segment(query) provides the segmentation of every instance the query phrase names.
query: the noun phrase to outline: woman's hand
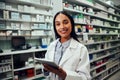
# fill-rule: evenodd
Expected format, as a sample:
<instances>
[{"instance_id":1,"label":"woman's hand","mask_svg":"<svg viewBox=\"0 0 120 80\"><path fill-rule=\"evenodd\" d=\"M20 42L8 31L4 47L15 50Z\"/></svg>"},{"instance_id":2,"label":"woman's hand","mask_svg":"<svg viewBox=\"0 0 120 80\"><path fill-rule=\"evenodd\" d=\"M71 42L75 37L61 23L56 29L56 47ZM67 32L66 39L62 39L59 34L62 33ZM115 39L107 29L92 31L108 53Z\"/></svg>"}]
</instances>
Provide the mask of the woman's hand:
<instances>
[{"instance_id":1,"label":"woman's hand","mask_svg":"<svg viewBox=\"0 0 120 80\"><path fill-rule=\"evenodd\" d=\"M65 80L67 74L66 73L63 69L59 67L60 68L56 69L46 64L43 64L45 69L46 70L56 74L61 78L64 80Z\"/></svg>"}]
</instances>

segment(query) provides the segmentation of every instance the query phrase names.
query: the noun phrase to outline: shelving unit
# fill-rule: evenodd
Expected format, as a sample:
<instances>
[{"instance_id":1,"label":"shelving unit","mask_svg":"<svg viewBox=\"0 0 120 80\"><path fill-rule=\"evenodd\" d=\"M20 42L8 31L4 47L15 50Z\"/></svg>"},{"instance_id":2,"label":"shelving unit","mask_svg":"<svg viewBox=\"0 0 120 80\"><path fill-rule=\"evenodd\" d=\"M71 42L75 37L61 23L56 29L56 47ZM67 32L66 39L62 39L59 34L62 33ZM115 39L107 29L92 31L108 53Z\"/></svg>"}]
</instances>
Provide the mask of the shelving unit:
<instances>
[{"instance_id":1,"label":"shelving unit","mask_svg":"<svg viewBox=\"0 0 120 80\"><path fill-rule=\"evenodd\" d=\"M12 79L12 59L10 55L5 55L7 56L2 55L4 56L0 56L0 72L1 78L0 79L2 79L2 78L7 80L8 79Z\"/></svg>"},{"instance_id":2,"label":"shelving unit","mask_svg":"<svg viewBox=\"0 0 120 80\"><path fill-rule=\"evenodd\" d=\"M37 63L34 59L36 57L43 58L47 49L47 46L46 48L42 48L43 44L44 45L48 46L52 39L53 39L52 34L52 30L53 12L53 7L52 0L35 0L37 1L31 0L3 0L1 1L0 2L0 49L4 50L3 51L3 53L0 53L0 80L14 80L19 78L21 80L21 79L26 80L30 80L38 78L42 78L46 76L43 75L43 72L42 65ZM25 37L26 43L30 44L32 48L25 50L12 51L11 42L11 38L14 36L21 36ZM9 56L10 63L5 59L2 58L7 56ZM7 62L5 62L6 60ZM37 48L39 49L36 49Z\"/></svg>"},{"instance_id":3,"label":"shelving unit","mask_svg":"<svg viewBox=\"0 0 120 80\"><path fill-rule=\"evenodd\" d=\"M49 45L50 41L52 38L52 22L53 16L52 9L53 11L52 1L50 0L44 0L46 1L39 0L34 2L33 0L33 2L30 0L27 1L23 0L9 0L11 1L5 0L4 2L0 2L0 33L0 37L1 37L0 39L1 41L5 39L9 42L8 40L10 40L11 39L6 39L6 37L15 36L19 36L30 37L28 41L31 41L31 37L32 39L33 40L32 36L33 37L38 37L37 39L43 38L44 36L44 38L49 41L47 41L47 45ZM2 49L6 49L7 48L6 47L1 46L4 48ZM8 50L10 47L11 46L7 47ZM37 45L38 43L37 44L33 44L33 45ZM2 43L0 44L2 45ZM8 44L10 45L10 43Z\"/></svg>"},{"instance_id":4,"label":"shelving unit","mask_svg":"<svg viewBox=\"0 0 120 80\"><path fill-rule=\"evenodd\" d=\"M119 39L120 33L120 10L115 7L109 5L99 0L52 0L36 0L38 1L30 0L2 0L5 2L0 2L0 48L3 48L4 52L0 54L0 77L1 75L0 80L9 80L18 79L16 78L27 80L31 80L39 78L45 78L44 73L43 66L34 60L36 58L34 57L43 58L47 49L48 48L39 48L41 49L32 48L27 50L15 51L11 52L11 46L10 41L12 36L24 36L27 40L28 42L33 43L32 46L40 45L39 44L39 39L47 39L47 44L48 46L52 38L51 32L52 30L52 23L53 15L58 11L59 11L63 10L69 12L71 16L72 15L75 22L75 30L81 43L82 43L88 48L90 60L90 65L91 70L90 71L92 78L92 80L105 80L110 76L120 69L120 37ZM18 65L19 62L21 66ZM8 46L3 46L6 45Z\"/></svg>"},{"instance_id":5,"label":"shelving unit","mask_svg":"<svg viewBox=\"0 0 120 80\"><path fill-rule=\"evenodd\" d=\"M118 37L120 33L120 10L114 7L110 6L105 3L104 4L99 0L62 0L63 10L68 12L72 15L75 22L75 29L78 36L78 38L82 44L83 43L88 48L90 59L91 68L90 72L92 77L92 80L106 80L112 73L120 69L120 62L119 64L120 57L117 56L120 56L120 41L118 38Z\"/></svg>"},{"instance_id":6,"label":"shelving unit","mask_svg":"<svg viewBox=\"0 0 120 80\"><path fill-rule=\"evenodd\" d=\"M6 53L1 53L0 56L0 70L1 68L0 72L1 71L0 73L1 75L0 79L2 80L6 79L4 80L10 80L8 79L12 80L16 78L17 75L17 78L26 80L30 80L42 77L46 77L43 74L43 73L42 69L43 71L42 65L38 64L34 59L36 58L34 57L42 58L44 57L46 50L47 49L30 49L28 50L15 51L9 52L11 51L7 52L6 50ZM41 70L41 72L37 73L36 74L37 70Z\"/></svg>"}]
</instances>

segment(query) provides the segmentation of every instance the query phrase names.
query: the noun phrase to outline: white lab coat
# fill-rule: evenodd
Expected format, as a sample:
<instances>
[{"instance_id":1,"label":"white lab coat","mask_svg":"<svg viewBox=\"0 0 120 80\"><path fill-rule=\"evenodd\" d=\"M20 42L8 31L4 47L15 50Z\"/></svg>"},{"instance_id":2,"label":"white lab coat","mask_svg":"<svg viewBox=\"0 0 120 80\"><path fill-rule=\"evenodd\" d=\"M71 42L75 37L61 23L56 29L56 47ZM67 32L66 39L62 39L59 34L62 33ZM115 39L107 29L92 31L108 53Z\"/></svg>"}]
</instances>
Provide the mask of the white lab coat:
<instances>
[{"instance_id":1,"label":"white lab coat","mask_svg":"<svg viewBox=\"0 0 120 80\"><path fill-rule=\"evenodd\" d=\"M66 71L67 75L65 80L90 80L90 65L88 52L86 47L72 38L69 46L64 53L59 65L64 70ZM45 56L46 59L53 60L54 62L55 47L58 40L58 39L54 41L53 41L48 48L48 49ZM54 80L53 78L52 80Z\"/></svg>"}]
</instances>

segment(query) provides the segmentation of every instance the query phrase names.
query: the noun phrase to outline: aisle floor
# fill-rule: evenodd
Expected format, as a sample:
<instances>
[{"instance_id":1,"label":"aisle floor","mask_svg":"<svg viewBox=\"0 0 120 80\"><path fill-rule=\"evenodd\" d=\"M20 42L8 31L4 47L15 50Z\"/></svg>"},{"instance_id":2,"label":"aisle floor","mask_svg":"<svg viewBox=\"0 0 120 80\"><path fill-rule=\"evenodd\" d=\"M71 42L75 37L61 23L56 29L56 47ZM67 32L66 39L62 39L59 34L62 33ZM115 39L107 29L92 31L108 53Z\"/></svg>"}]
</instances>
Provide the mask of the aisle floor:
<instances>
[{"instance_id":1,"label":"aisle floor","mask_svg":"<svg viewBox=\"0 0 120 80\"><path fill-rule=\"evenodd\" d=\"M110 76L107 80L120 80L120 69L119 71L112 75L111 74L111 78Z\"/></svg>"}]
</instances>

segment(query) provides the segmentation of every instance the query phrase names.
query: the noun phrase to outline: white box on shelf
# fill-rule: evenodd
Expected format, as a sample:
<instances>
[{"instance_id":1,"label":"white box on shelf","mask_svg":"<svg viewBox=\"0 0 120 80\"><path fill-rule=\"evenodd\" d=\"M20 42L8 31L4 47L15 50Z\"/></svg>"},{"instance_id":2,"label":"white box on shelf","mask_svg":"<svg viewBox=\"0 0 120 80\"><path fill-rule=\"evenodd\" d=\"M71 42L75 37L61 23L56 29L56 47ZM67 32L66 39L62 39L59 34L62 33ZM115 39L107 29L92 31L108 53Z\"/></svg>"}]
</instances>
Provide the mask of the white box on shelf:
<instances>
[{"instance_id":1,"label":"white box on shelf","mask_svg":"<svg viewBox=\"0 0 120 80\"><path fill-rule=\"evenodd\" d=\"M28 2L30 0L17 0L20 1L24 1Z\"/></svg>"},{"instance_id":2,"label":"white box on shelf","mask_svg":"<svg viewBox=\"0 0 120 80\"><path fill-rule=\"evenodd\" d=\"M31 10L30 6L24 5L24 11L26 12L30 12L31 11L30 8Z\"/></svg>"},{"instance_id":3,"label":"white box on shelf","mask_svg":"<svg viewBox=\"0 0 120 80\"><path fill-rule=\"evenodd\" d=\"M52 31L45 31L45 34L50 36L54 35L52 33Z\"/></svg>"},{"instance_id":4,"label":"white box on shelf","mask_svg":"<svg viewBox=\"0 0 120 80\"><path fill-rule=\"evenodd\" d=\"M32 17L31 15L31 21L36 21L36 17Z\"/></svg>"},{"instance_id":5,"label":"white box on shelf","mask_svg":"<svg viewBox=\"0 0 120 80\"><path fill-rule=\"evenodd\" d=\"M39 29L47 29L45 24L41 24L43 23L39 24Z\"/></svg>"},{"instance_id":6,"label":"white box on shelf","mask_svg":"<svg viewBox=\"0 0 120 80\"><path fill-rule=\"evenodd\" d=\"M42 45L47 45L47 39L46 38L42 38Z\"/></svg>"},{"instance_id":7,"label":"white box on shelf","mask_svg":"<svg viewBox=\"0 0 120 80\"><path fill-rule=\"evenodd\" d=\"M26 35L30 36L30 31L22 30L21 31L21 35Z\"/></svg>"},{"instance_id":8,"label":"white box on shelf","mask_svg":"<svg viewBox=\"0 0 120 80\"><path fill-rule=\"evenodd\" d=\"M36 21L40 21L40 15L38 13L36 16Z\"/></svg>"},{"instance_id":9,"label":"white box on shelf","mask_svg":"<svg viewBox=\"0 0 120 80\"><path fill-rule=\"evenodd\" d=\"M87 0L84 0L85 3L89 5L93 6L93 4L92 0L91 1Z\"/></svg>"},{"instance_id":10,"label":"white box on shelf","mask_svg":"<svg viewBox=\"0 0 120 80\"><path fill-rule=\"evenodd\" d=\"M7 34L5 32L1 31L0 30L0 34L1 36L5 36Z\"/></svg>"},{"instance_id":11,"label":"white box on shelf","mask_svg":"<svg viewBox=\"0 0 120 80\"><path fill-rule=\"evenodd\" d=\"M107 7L104 6L98 3L95 3L94 6L100 9L107 11Z\"/></svg>"},{"instance_id":12,"label":"white box on shelf","mask_svg":"<svg viewBox=\"0 0 120 80\"><path fill-rule=\"evenodd\" d=\"M88 41L88 33L83 33L83 41L86 41L84 42Z\"/></svg>"},{"instance_id":13,"label":"white box on shelf","mask_svg":"<svg viewBox=\"0 0 120 80\"><path fill-rule=\"evenodd\" d=\"M5 9L5 3L4 2L0 2L0 9Z\"/></svg>"},{"instance_id":14,"label":"white box on shelf","mask_svg":"<svg viewBox=\"0 0 120 80\"><path fill-rule=\"evenodd\" d=\"M9 11L5 11L4 9L3 14L3 18L5 19L9 19L10 18L9 15Z\"/></svg>"},{"instance_id":15,"label":"white box on shelf","mask_svg":"<svg viewBox=\"0 0 120 80\"><path fill-rule=\"evenodd\" d=\"M5 23L0 23L0 29L5 29L6 28Z\"/></svg>"},{"instance_id":16,"label":"white box on shelf","mask_svg":"<svg viewBox=\"0 0 120 80\"><path fill-rule=\"evenodd\" d=\"M16 27L15 23L11 23L11 26L8 28L15 29Z\"/></svg>"},{"instance_id":17,"label":"white box on shelf","mask_svg":"<svg viewBox=\"0 0 120 80\"><path fill-rule=\"evenodd\" d=\"M35 13L34 10L35 12L35 7L34 6L30 6L30 11L31 13Z\"/></svg>"},{"instance_id":18,"label":"white box on shelf","mask_svg":"<svg viewBox=\"0 0 120 80\"><path fill-rule=\"evenodd\" d=\"M38 24L32 24L31 30L32 29L38 29Z\"/></svg>"},{"instance_id":19,"label":"white box on shelf","mask_svg":"<svg viewBox=\"0 0 120 80\"><path fill-rule=\"evenodd\" d=\"M17 11L18 10L18 6L13 4L11 6L11 10L13 10Z\"/></svg>"},{"instance_id":20,"label":"white box on shelf","mask_svg":"<svg viewBox=\"0 0 120 80\"><path fill-rule=\"evenodd\" d=\"M113 1L109 0L108 1L104 2L109 5L114 6L114 5Z\"/></svg>"},{"instance_id":21,"label":"white box on shelf","mask_svg":"<svg viewBox=\"0 0 120 80\"><path fill-rule=\"evenodd\" d=\"M20 29L20 24L18 23L11 23L11 28L14 29Z\"/></svg>"},{"instance_id":22,"label":"white box on shelf","mask_svg":"<svg viewBox=\"0 0 120 80\"><path fill-rule=\"evenodd\" d=\"M24 6L22 5L18 5L18 11L23 11L24 10Z\"/></svg>"},{"instance_id":23,"label":"white box on shelf","mask_svg":"<svg viewBox=\"0 0 120 80\"><path fill-rule=\"evenodd\" d=\"M16 12L11 12L11 19L15 20L19 20L20 18L20 13Z\"/></svg>"},{"instance_id":24,"label":"white box on shelf","mask_svg":"<svg viewBox=\"0 0 120 80\"><path fill-rule=\"evenodd\" d=\"M19 34L16 32L12 32L13 37L14 36L17 36Z\"/></svg>"},{"instance_id":25,"label":"white box on shelf","mask_svg":"<svg viewBox=\"0 0 120 80\"><path fill-rule=\"evenodd\" d=\"M44 36L45 35L44 31L40 30L42 31L38 30L35 30L31 32L31 35L36 36Z\"/></svg>"},{"instance_id":26,"label":"white box on shelf","mask_svg":"<svg viewBox=\"0 0 120 80\"><path fill-rule=\"evenodd\" d=\"M22 20L27 21L31 21L31 16L26 14L22 14Z\"/></svg>"},{"instance_id":27,"label":"white box on shelf","mask_svg":"<svg viewBox=\"0 0 120 80\"><path fill-rule=\"evenodd\" d=\"M39 21L41 22L45 22L45 18L44 15L41 15L39 16L40 20Z\"/></svg>"},{"instance_id":28,"label":"white box on shelf","mask_svg":"<svg viewBox=\"0 0 120 80\"><path fill-rule=\"evenodd\" d=\"M117 21L117 17L114 17L114 21Z\"/></svg>"},{"instance_id":29,"label":"white box on shelf","mask_svg":"<svg viewBox=\"0 0 120 80\"><path fill-rule=\"evenodd\" d=\"M31 30L30 25L29 23L25 23L21 24L21 30Z\"/></svg>"},{"instance_id":30,"label":"white box on shelf","mask_svg":"<svg viewBox=\"0 0 120 80\"><path fill-rule=\"evenodd\" d=\"M12 29L12 27L10 23L8 22L6 22L6 29Z\"/></svg>"},{"instance_id":31,"label":"white box on shelf","mask_svg":"<svg viewBox=\"0 0 120 80\"><path fill-rule=\"evenodd\" d=\"M48 1L48 5L51 5L52 7L52 1L50 0L46 0Z\"/></svg>"},{"instance_id":32,"label":"white box on shelf","mask_svg":"<svg viewBox=\"0 0 120 80\"><path fill-rule=\"evenodd\" d=\"M6 4L6 9L8 10L12 10L12 6L10 4Z\"/></svg>"},{"instance_id":33,"label":"white box on shelf","mask_svg":"<svg viewBox=\"0 0 120 80\"><path fill-rule=\"evenodd\" d=\"M47 29L51 29L53 27L51 25L47 25Z\"/></svg>"},{"instance_id":34,"label":"white box on shelf","mask_svg":"<svg viewBox=\"0 0 120 80\"><path fill-rule=\"evenodd\" d=\"M29 2L37 4L40 4L40 0L34 0L36 1L32 0L29 0Z\"/></svg>"},{"instance_id":35,"label":"white box on shelf","mask_svg":"<svg viewBox=\"0 0 120 80\"><path fill-rule=\"evenodd\" d=\"M114 14L115 12L116 11L112 8L108 8L108 12L110 12Z\"/></svg>"}]
</instances>

